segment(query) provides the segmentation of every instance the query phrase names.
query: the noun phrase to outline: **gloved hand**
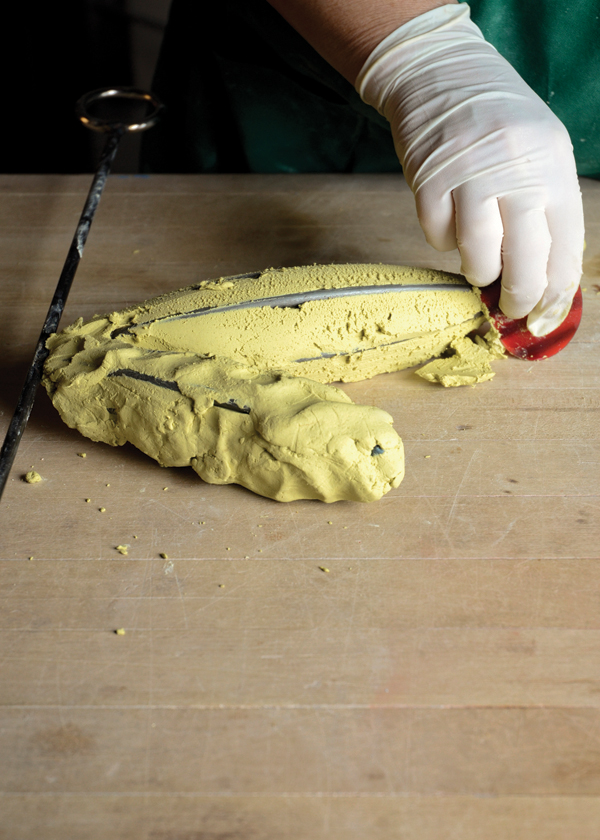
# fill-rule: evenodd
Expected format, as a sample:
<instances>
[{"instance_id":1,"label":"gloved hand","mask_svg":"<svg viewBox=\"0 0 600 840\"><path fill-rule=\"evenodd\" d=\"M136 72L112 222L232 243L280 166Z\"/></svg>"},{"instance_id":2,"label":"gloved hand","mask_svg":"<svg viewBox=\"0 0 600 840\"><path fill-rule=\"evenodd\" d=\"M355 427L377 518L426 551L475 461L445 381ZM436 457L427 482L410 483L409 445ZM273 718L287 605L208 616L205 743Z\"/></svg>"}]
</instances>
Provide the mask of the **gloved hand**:
<instances>
[{"instance_id":1,"label":"gloved hand","mask_svg":"<svg viewBox=\"0 0 600 840\"><path fill-rule=\"evenodd\" d=\"M473 285L486 286L502 274L501 310L510 318L528 317L528 329L538 337L555 329L567 315L581 276L584 228L582 204L571 143L566 128L501 55L490 45L470 18L470 7L462 3L441 6L417 17L395 30L371 53L356 79L356 87L364 101L378 109L390 121L396 149L407 181L415 195L418 217L428 242L438 250L460 249L463 273Z\"/></svg>"}]
</instances>

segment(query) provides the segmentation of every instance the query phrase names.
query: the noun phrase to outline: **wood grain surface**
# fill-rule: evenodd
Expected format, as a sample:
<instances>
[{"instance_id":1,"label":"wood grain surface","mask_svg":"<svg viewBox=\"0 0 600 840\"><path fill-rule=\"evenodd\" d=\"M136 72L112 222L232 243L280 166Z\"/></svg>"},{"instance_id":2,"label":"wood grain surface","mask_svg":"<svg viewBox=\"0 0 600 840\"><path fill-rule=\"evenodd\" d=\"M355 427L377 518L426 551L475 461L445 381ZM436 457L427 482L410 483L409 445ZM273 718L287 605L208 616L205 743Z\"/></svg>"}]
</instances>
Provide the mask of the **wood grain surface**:
<instances>
[{"instance_id":1,"label":"wood grain surface","mask_svg":"<svg viewBox=\"0 0 600 840\"><path fill-rule=\"evenodd\" d=\"M598 840L600 818L600 182L583 181L587 232L583 322L571 345L551 360L530 364L511 359L495 363L496 379L474 388L440 389L405 371L342 387L353 399L389 410L407 451L405 482L377 503L275 503L237 487L204 485L191 470L163 469L131 447L113 448L88 441L64 426L44 393L40 393L0 509L0 840L525 840ZM113 176L109 179L62 324L206 279L274 266L329 262L391 262L458 270L458 257L429 249L418 226L411 192L397 176ZM8 423L88 187L87 176L0 176L0 432ZM35 486L21 480L33 466L45 479Z\"/></svg>"}]
</instances>

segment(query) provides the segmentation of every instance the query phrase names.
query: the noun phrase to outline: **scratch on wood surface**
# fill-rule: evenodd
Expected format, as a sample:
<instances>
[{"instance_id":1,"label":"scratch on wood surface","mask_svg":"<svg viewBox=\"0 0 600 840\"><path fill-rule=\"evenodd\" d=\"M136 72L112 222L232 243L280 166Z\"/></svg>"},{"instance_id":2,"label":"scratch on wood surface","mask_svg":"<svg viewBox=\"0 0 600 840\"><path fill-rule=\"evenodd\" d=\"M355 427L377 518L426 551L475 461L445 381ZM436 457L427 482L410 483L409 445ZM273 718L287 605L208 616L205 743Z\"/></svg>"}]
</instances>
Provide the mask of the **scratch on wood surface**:
<instances>
[{"instance_id":1,"label":"scratch on wood surface","mask_svg":"<svg viewBox=\"0 0 600 840\"><path fill-rule=\"evenodd\" d=\"M297 518L298 517L294 516L295 511L289 510L287 521L293 524L293 528L295 537L295 543L300 547L304 548L304 541L303 534L298 526Z\"/></svg>"},{"instance_id":2,"label":"scratch on wood surface","mask_svg":"<svg viewBox=\"0 0 600 840\"><path fill-rule=\"evenodd\" d=\"M592 739L599 743L600 743L600 725L598 721L594 721L594 726L584 725L583 724L581 712L581 708L574 708L572 709L564 708L559 710L563 715L564 719L568 721L569 725L585 734L588 739ZM585 721L589 724L589 719Z\"/></svg>"},{"instance_id":3,"label":"scratch on wood surface","mask_svg":"<svg viewBox=\"0 0 600 840\"><path fill-rule=\"evenodd\" d=\"M146 502L146 506L151 505L155 505L164 509L176 516L187 524L189 520L189 515L185 516L180 513L176 510L169 506L155 499L150 498Z\"/></svg>"},{"instance_id":4,"label":"scratch on wood surface","mask_svg":"<svg viewBox=\"0 0 600 840\"><path fill-rule=\"evenodd\" d=\"M421 492L420 499L429 507L430 514L438 527L451 550L455 551L454 545L449 533L449 529L444 524L440 515L434 506L432 497L428 493L423 491L420 479L420 474L416 470L415 475L416 482ZM397 503L398 496L390 497L388 496L379 501L378 504L382 505L387 502ZM427 525L431 523L424 519Z\"/></svg>"},{"instance_id":5,"label":"scratch on wood surface","mask_svg":"<svg viewBox=\"0 0 600 840\"><path fill-rule=\"evenodd\" d=\"M472 464L475 459L480 453L481 449L477 448L472 454L470 459L466 467L460 482L456 490L448 517L447 526L450 529L454 517L459 495L469 472Z\"/></svg>"},{"instance_id":6,"label":"scratch on wood surface","mask_svg":"<svg viewBox=\"0 0 600 840\"><path fill-rule=\"evenodd\" d=\"M494 541L489 544L490 547L495 547L505 539L512 530L515 524L517 523L518 519L513 519L509 524L503 534Z\"/></svg>"},{"instance_id":7,"label":"scratch on wood surface","mask_svg":"<svg viewBox=\"0 0 600 840\"><path fill-rule=\"evenodd\" d=\"M181 587L180 583L179 578L175 570L174 576L176 583L177 587L183 615L184 619L184 625L186 630L190 629L189 628L188 617L186 612L185 599Z\"/></svg>"},{"instance_id":8,"label":"scratch on wood surface","mask_svg":"<svg viewBox=\"0 0 600 840\"><path fill-rule=\"evenodd\" d=\"M429 495L425 494L420 497L428 506L430 510L432 518L434 519L448 545L453 552L455 551L455 547L449 532L449 528L443 523L441 514L438 513L433 504L432 498ZM428 524L427 520L425 520Z\"/></svg>"}]
</instances>

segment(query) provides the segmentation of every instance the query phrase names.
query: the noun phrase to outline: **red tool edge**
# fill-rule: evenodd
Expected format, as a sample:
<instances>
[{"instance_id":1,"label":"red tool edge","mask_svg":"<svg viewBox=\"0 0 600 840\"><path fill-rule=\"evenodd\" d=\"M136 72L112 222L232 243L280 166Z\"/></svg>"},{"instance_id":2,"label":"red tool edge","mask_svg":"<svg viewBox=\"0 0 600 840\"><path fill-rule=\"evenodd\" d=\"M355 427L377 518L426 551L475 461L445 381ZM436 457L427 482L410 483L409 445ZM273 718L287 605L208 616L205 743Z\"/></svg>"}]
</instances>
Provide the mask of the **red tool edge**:
<instances>
[{"instance_id":1,"label":"red tool edge","mask_svg":"<svg viewBox=\"0 0 600 840\"><path fill-rule=\"evenodd\" d=\"M492 321L500 335L500 339L507 352L518 358L526 360L542 360L554 355L559 352L571 341L581 321L582 309L582 297L581 288L577 289L569 314L557 329L542 337L535 337L527 328L527 318L513 319L508 318L499 308L498 304L501 291L501 281L499 279L490 285L480 289L482 301L486 306Z\"/></svg>"}]
</instances>

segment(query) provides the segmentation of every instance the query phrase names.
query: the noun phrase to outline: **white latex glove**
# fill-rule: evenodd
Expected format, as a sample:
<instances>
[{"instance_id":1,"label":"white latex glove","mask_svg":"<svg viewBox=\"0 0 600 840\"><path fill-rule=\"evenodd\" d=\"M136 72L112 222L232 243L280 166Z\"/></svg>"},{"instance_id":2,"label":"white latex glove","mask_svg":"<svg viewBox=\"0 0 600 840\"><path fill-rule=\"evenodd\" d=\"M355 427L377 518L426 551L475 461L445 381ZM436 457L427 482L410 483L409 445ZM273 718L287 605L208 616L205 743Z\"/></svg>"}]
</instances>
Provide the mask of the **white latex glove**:
<instances>
[{"instance_id":1,"label":"white latex glove","mask_svg":"<svg viewBox=\"0 0 600 840\"><path fill-rule=\"evenodd\" d=\"M562 123L482 34L470 18L470 7L463 3L442 6L417 17L395 30L370 54L355 83L363 100L376 108L390 121L396 149L407 181L415 195L418 217L428 242L438 250L460 249L463 275L475 286L486 286L502 274L501 310L512 319L528 316L528 329L538 337L555 329L567 315L581 276L584 230L582 204L570 138Z\"/></svg>"}]
</instances>

